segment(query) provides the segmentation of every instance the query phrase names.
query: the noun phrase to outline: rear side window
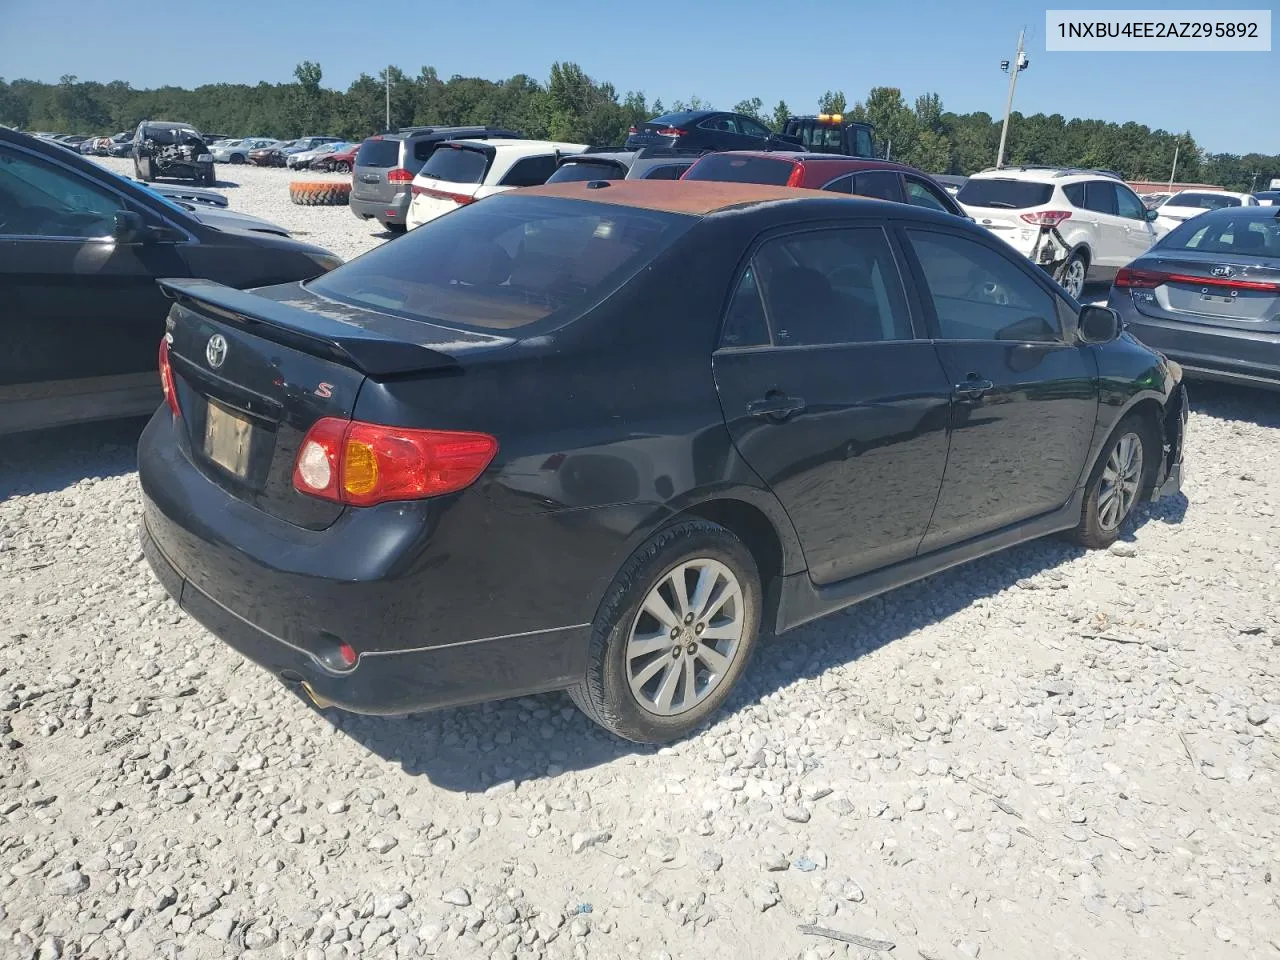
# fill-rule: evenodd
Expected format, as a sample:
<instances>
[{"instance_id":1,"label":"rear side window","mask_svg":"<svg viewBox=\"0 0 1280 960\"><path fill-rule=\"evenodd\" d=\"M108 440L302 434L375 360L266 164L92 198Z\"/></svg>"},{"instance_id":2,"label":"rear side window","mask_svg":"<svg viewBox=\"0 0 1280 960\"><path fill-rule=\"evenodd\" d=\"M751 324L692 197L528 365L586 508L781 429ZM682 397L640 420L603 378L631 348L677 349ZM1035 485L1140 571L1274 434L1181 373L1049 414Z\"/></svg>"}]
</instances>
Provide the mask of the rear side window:
<instances>
[{"instance_id":1,"label":"rear side window","mask_svg":"<svg viewBox=\"0 0 1280 960\"><path fill-rule=\"evenodd\" d=\"M683 179L692 180L753 183L779 186L787 184L796 166L792 161L781 159L735 155L722 153L708 155L695 162L684 175Z\"/></svg>"},{"instance_id":2,"label":"rear side window","mask_svg":"<svg viewBox=\"0 0 1280 960\"><path fill-rule=\"evenodd\" d=\"M359 166L378 168L391 168L397 165L399 157L400 141L396 140L376 139L368 139L363 142L357 154L355 164Z\"/></svg>"},{"instance_id":3,"label":"rear side window","mask_svg":"<svg viewBox=\"0 0 1280 960\"><path fill-rule=\"evenodd\" d=\"M864 196L899 202L905 202L900 177L896 172L880 171L872 171L856 174L853 179L853 193Z\"/></svg>"},{"instance_id":4,"label":"rear side window","mask_svg":"<svg viewBox=\"0 0 1280 960\"><path fill-rule=\"evenodd\" d=\"M527 157L517 160L502 178L499 185L518 187L533 186L543 184L556 170L559 157L553 154L539 156Z\"/></svg>"},{"instance_id":5,"label":"rear side window","mask_svg":"<svg viewBox=\"0 0 1280 960\"><path fill-rule=\"evenodd\" d=\"M422 176L443 181L462 184L478 184L482 183L492 161L494 153L492 149L456 146L451 144L444 144L434 152L423 166L420 172Z\"/></svg>"},{"instance_id":6,"label":"rear side window","mask_svg":"<svg viewBox=\"0 0 1280 960\"><path fill-rule=\"evenodd\" d=\"M1116 215L1118 211L1114 183L1107 181L1086 181L1085 186L1085 198L1084 207L1089 210L1110 215Z\"/></svg>"},{"instance_id":7,"label":"rear side window","mask_svg":"<svg viewBox=\"0 0 1280 960\"><path fill-rule=\"evenodd\" d=\"M753 268L749 266L744 273L729 304L720 344L725 347L743 347L769 345L769 331L761 300L760 291L756 282Z\"/></svg>"},{"instance_id":8,"label":"rear side window","mask_svg":"<svg viewBox=\"0 0 1280 960\"><path fill-rule=\"evenodd\" d=\"M434 220L307 284L315 293L355 306L445 326L487 331L523 328L545 320L552 324L569 320L601 300L657 256L695 223L697 218L618 205L511 193L491 197Z\"/></svg>"},{"instance_id":9,"label":"rear side window","mask_svg":"<svg viewBox=\"0 0 1280 960\"><path fill-rule=\"evenodd\" d=\"M741 132L737 119L732 116L720 116L705 119L698 124L699 129L733 133L737 134Z\"/></svg>"},{"instance_id":10,"label":"rear side window","mask_svg":"<svg viewBox=\"0 0 1280 960\"><path fill-rule=\"evenodd\" d=\"M951 234L909 229L907 233L920 264L934 307L941 339L950 340L985 340L1051 342L1059 339L1057 300L1007 256L975 240Z\"/></svg>"},{"instance_id":11,"label":"rear side window","mask_svg":"<svg viewBox=\"0 0 1280 960\"><path fill-rule=\"evenodd\" d=\"M426 162L440 145L443 141L436 139L422 139L412 142L412 159L420 166Z\"/></svg>"},{"instance_id":12,"label":"rear side window","mask_svg":"<svg viewBox=\"0 0 1280 960\"><path fill-rule=\"evenodd\" d=\"M912 333L896 263L883 230L878 227L818 230L773 239L762 245L752 263L762 289L776 346L810 346L912 339Z\"/></svg>"},{"instance_id":13,"label":"rear side window","mask_svg":"<svg viewBox=\"0 0 1280 960\"><path fill-rule=\"evenodd\" d=\"M970 178L960 190L956 198L959 202L968 206L1010 209L1024 209L1048 203L1053 193L1053 184L995 178Z\"/></svg>"}]
</instances>

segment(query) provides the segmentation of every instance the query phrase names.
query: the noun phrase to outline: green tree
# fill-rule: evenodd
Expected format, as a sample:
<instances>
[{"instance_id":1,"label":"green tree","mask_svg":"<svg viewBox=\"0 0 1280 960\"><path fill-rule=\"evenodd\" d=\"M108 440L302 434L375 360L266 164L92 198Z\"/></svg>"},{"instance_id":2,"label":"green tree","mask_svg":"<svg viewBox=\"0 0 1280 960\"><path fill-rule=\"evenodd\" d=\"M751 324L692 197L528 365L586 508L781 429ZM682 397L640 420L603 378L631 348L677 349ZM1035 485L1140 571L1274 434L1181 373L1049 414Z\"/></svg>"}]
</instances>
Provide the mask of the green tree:
<instances>
[{"instance_id":1,"label":"green tree","mask_svg":"<svg viewBox=\"0 0 1280 960\"><path fill-rule=\"evenodd\" d=\"M731 108L733 112L749 116L762 122L766 122L763 112L763 102L758 96L747 100L740 101Z\"/></svg>"},{"instance_id":2,"label":"green tree","mask_svg":"<svg viewBox=\"0 0 1280 960\"><path fill-rule=\"evenodd\" d=\"M773 126L775 130L781 131L785 126L787 119L792 115L790 109L785 100L779 100L772 113Z\"/></svg>"},{"instance_id":3,"label":"green tree","mask_svg":"<svg viewBox=\"0 0 1280 960\"><path fill-rule=\"evenodd\" d=\"M844 92L828 90L818 100L818 113L823 114L844 114L847 107L847 101Z\"/></svg>"}]
</instances>

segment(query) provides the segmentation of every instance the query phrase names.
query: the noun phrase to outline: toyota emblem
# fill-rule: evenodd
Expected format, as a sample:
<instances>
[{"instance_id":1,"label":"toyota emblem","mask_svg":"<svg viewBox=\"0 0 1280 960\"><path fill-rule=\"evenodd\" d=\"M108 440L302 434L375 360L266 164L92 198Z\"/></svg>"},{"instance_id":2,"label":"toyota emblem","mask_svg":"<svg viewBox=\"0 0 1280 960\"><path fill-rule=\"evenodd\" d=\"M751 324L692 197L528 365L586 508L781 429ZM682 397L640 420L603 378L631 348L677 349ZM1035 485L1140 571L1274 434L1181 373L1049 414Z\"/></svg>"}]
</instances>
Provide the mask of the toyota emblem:
<instances>
[{"instance_id":1,"label":"toyota emblem","mask_svg":"<svg viewBox=\"0 0 1280 960\"><path fill-rule=\"evenodd\" d=\"M215 334L209 340L206 346L206 358L210 368L217 369L224 363L227 354L228 346L227 342L221 334Z\"/></svg>"}]
</instances>

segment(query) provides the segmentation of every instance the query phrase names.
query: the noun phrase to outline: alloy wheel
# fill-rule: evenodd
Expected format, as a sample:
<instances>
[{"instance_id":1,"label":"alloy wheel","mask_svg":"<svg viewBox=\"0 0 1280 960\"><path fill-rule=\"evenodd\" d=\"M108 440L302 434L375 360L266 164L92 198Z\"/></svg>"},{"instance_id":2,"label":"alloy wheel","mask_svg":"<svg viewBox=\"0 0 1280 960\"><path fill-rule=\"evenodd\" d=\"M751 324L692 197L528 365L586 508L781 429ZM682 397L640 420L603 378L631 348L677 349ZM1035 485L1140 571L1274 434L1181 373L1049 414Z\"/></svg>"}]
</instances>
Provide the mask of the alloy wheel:
<instances>
[{"instance_id":1,"label":"alloy wheel","mask_svg":"<svg viewBox=\"0 0 1280 960\"><path fill-rule=\"evenodd\" d=\"M662 577L646 596L631 627L624 655L629 686L639 705L651 713L671 717L687 712L708 698L732 668L741 648L747 613L741 586L730 568L716 560L701 558L682 562Z\"/></svg>"},{"instance_id":2,"label":"alloy wheel","mask_svg":"<svg viewBox=\"0 0 1280 960\"><path fill-rule=\"evenodd\" d=\"M1112 449L1103 471L1098 496L1098 523L1107 532L1117 529L1130 513L1139 495L1143 470L1143 453L1141 440L1135 432L1123 434Z\"/></svg>"},{"instance_id":3,"label":"alloy wheel","mask_svg":"<svg viewBox=\"0 0 1280 960\"><path fill-rule=\"evenodd\" d=\"M1085 280L1085 266L1083 261L1078 258L1073 258L1065 267L1061 286L1077 301L1083 292Z\"/></svg>"}]
</instances>

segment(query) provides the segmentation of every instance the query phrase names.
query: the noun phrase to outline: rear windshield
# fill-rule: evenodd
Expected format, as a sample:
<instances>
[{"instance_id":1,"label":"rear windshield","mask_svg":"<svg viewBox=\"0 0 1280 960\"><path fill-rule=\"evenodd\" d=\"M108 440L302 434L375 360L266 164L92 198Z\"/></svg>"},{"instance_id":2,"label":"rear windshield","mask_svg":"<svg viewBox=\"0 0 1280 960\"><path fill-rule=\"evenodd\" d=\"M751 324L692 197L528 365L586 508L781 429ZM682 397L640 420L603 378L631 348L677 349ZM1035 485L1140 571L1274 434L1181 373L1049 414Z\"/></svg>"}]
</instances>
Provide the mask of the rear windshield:
<instances>
[{"instance_id":1,"label":"rear windshield","mask_svg":"<svg viewBox=\"0 0 1280 960\"><path fill-rule=\"evenodd\" d=\"M796 165L790 160L723 154L711 154L695 162L683 176L683 180L695 180L754 183L772 185L786 185Z\"/></svg>"},{"instance_id":2,"label":"rear windshield","mask_svg":"<svg viewBox=\"0 0 1280 960\"><path fill-rule=\"evenodd\" d=\"M478 184L482 183L491 163L494 153L493 148L482 148L458 146L453 144L443 144L435 150L419 172L424 177L459 184Z\"/></svg>"},{"instance_id":3,"label":"rear windshield","mask_svg":"<svg viewBox=\"0 0 1280 960\"><path fill-rule=\"evenodd\" d=\"M1158 245L1161 250L1182 250L1273 258L1280 257L1280 222L1273 217L1254 217L1237 214L1207 215L1198 216L1181 224L1167 235Z\"/></svg>"},{"instance_id":4,"label":"rear windshield","mask_svg":"<svg viewBox=\"0 0 1280 960\"><path fill-rule=\"evenodd\" d=\"M348 304L435 324L484 331L519 329L547 319L549 326L570 319L595 304L640 270L694 223L697 218L624 206L548 197L531 197L516 192L491 197L438 218L307 284L313 292Z\"/></svg>"},{"instance_id":5,"label":"rear windshield","mask_svg":"<svg viewBox=\"0 0 1280 960\"><path fill-rule=\"evenodd\" d=\"M678 127L684 124L690 123L700 115L692 112L678 112L661 115L652 119L648 123L664 127Z\"/></svg>"},{"instance_id":6,"label":"rear windshield","mask_svg":"<svg viewBox=\"0 0 1280 960\"><path fill-rule=\"evenodd\" d=\"M579 160L562 164L548 179L546 183L555 183L600 180L618 180L626 178L627 169L622 163L610 160Z\"/></svg>"},{"instance_id":7,"label":"rear windshield","mask_svg":"<svg viewBox=\"0 0 1280 960\"><path fill-rule=\"evenodd\" d=\"M401 140L369 139L362 143L356 157L356 165L375 168L391 168L398 165Z\"/></svg>"},{"instance_id":8,"label":"rear windshield","mask_svg":"<svg viewBox=\"0 0 1280 960\"><path fill-rule=\"evenodd\" d=\"M1029 181L989 178L974 178L967 181L955 197L959 202L968 206L1013 209L1023 209L1048 203L1053 193L1053 185Z\"/></svg>"},{"instance_id":9,"label":"rear windshield","mask_svg":"<svg viewBox=\"0 0 1280 960\"><path fill-rule=\"evenodd\" d=\"M1171 197L1166 203L1171 207L1181 207L1205 209L1209 210L1242 206L1239 198L1217 193L1183 193Z\"/></svg>"}]
</instances>

